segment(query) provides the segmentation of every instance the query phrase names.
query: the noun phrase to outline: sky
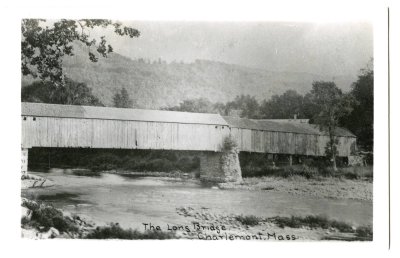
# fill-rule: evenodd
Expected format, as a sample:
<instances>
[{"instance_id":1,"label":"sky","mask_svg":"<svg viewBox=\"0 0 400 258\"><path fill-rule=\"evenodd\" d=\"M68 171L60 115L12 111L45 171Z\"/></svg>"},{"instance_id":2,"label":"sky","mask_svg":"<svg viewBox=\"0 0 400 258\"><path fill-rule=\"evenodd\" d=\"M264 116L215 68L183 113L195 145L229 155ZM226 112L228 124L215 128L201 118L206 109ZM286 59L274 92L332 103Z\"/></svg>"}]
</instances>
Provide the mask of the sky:
<instances>
[{"instance_id":1,"label":"sky","mask_svg":"<svg viewBox=\"0 0 400 258\"><path fill-rule=\"evenodd\" d=\"M92 36L106 36L116 52L133 59L142 58L153 60L160 58L169 62L175 61L192 62L197 59L205 59L275 71L301 72L333 76L338 75L356 75L367 63L373 56L373 25L366 22L316 23L274 22L211 22L135 21L121 21L125 25L129 25L139 30L141 34L139 38L119 37L110 30L97 30L92 32Z\"/></svg>"}]
</instances>

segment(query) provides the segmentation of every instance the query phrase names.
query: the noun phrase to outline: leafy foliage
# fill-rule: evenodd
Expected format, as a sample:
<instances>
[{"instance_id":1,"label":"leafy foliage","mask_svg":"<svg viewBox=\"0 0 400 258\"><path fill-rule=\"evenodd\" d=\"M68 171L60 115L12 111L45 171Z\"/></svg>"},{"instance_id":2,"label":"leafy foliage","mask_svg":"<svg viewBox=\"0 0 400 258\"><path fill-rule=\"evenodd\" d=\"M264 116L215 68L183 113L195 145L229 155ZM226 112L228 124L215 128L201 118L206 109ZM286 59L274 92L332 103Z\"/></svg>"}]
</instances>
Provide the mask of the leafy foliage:
<instances>
[{"instance_id":1,"label":"leafy foliage","mask_svg":"<svg viewBox=\"0 0 400 258\"><path fill-rule=\"evenodd\" d=\"M119 92L115 93L114 97L113 98L114 107L121 108L132 108L133 106L133 101L130 97L128 91L123 87Z\"/></svg>"},{"instance_id":2,"label":"leafy foliage","mask_svg":"<svg viewBox=\"0 0 400 258\"><path fill-rule=\"evenodd\" d=\"M164 108L163 107L164 110L177 111L185 112L204 113L218 113L217 111L218 107L221 103L214 104L207 99L205 98L199 98L195 99L185 100L182 102L177 106L175 106Z\"/></svg>"},{"instance_id":3,"label":"leafy foliage","mask_svg":"<svg viewBox=\"0 0 400 258\"><path fill-rule=\"evenodd\" d=\"M66 78L64 87L57 87L53 82L47 81L39 81L35 82L28 86L23 87L21 93L21 101L26 102L33 102L48 103L57 104L80 105L99 106L103 106L100 100L92 94L92 89L88 87L85 83L79 83L72 80Z\"/></svg>"},{"instance_id":4,"label":"leafy foliage","mask_svg":"<svg viewBox=\"0 0 400 258\"><path fill-rule=\"evenodd\" d=\"M284 228L285 227L298 228L302 227L319 228L327 229L330 228L334 228L340 231L340 232L351 233L355 232L352 226L346 223L333 220L329 220L326 216L314 216L310 215L305 217L294 216L288 217L279 217L279 216L269 219L274 223L275 223L280 227Z\"/></svg>"},{"instance_id":5,"label":"leafy foliage","mask_svg":"<svg viewBox=\"0 0 400 258\"><path fill-rule=\"evenodd\" d=\"M29 226L34 227L42 231L48 231L52 226L61 232L76 232L78 229L72 220L64 216L61 211L49 205L41 204L35 202L25 201L23 205L32 211L32 215L31 220L23 220L22 222L23 226Z\"/></svg>"},{"instance_id":6,"label":"leafy foliage","mask_svg":"<svg viewBox=\"0 0 400 258\"><path fill-rule=\"evenodd\" d=\"M265 99L262 103L260 109L261 117L269 119L287 119L292 118L296 114L300 118L306 117L303 111L303 96L299 94L294 90L289 90L280 95L273 95L270 100L266 101Z\"/></svg>"},{"instance_id":7,"label":"leafy foliage","mask_svg":"<svg viewBox=\"0 0 400 258\"><path fill-rule=\"evenodd\" d=\"M226 152L230 152L237 149L238 147L238 145L235 139L230 135L224 138L222 146L222 151Z\"/></svg>"},{"instance_id":8,"label":"leafy foliage","mask_svg":"<svg viewBox=\"0 0 400 258\"><path fill-rule=\"evenodd\" d=\"M373 238L373 230L372 226L361 226L356 229L356 234L358 237L365 238L372 240Z\"/></svg>"},{"instance_id":9,"label":"leafy foliage","mask_svg":"<svg viewBox=\"0 0 400 258\"><path fill-rule=\"evenodd\" d=\"M100 171L118 170L140 172L170 172L181 171L187 173L195 172L199 170L200 165L199 154L195 152L187 151L140 150L117 150L87 149L43 148L33 148L30 152L31 162L29 164L30 169L39 168L48 168L49 164L49 156L51 161L51 166L64 168L68 167L77 168L81 168L81 170L74 170L73 174L82 176L98 176Z\"/></svg>"},{"instance_id":10,"label":"leafy foliage","mask_svg":"<svg viewBox=\"0 0 400 258\"><path fill-rule=\"evenodd\" d=\"M352 84L352 89L350 93L356 101L353 106L353 110L349 116L343 117L340 122L347 128L357 135L358 139L358 144L366 150L371 151L373 148L373 125L374 113L373 109L374 105L374 73L372 63L372 59L369 64L365 68L361 70L359 75L357 81Z\"/></svg>"},{"instance_id":11,"label":"leafy foliage","mask_svg":"<svg viewBox=\"0 0 400 258\"><path fill-rule=\"evenodd\" d=\"M236 97L233 101L227 102L225 109L227 114L229 113L229 110L241 110L241 117L252 118L259 118L259 114L260 106L258 102L254 96L246 95L239 95L241 96L236 96Z\"/></svg>"},{"instance_id":12,"label":"leafy foliage","mask_svg":"<svg viewBox=\"0 0 400 258\"><path fill-rule=\"evenodd\" d=\"M261 220L261 219L253 215L249 215L245 216L243 215L239 215L241 216L236 216L236 220L238 220L241 224L245 225L252 226L258 225Z\"/></svg>"},{"instance_id":13,"label":"leafy foliage","mask_svg":"<svg viewBox=\"0 0 400 258\"><path fill-rule=\"evenodd\" d=\"M92 19L70 20L64 19L56 21L49 25L50 22L43 19L23 19L21 26L22 39L21 44L21 70L23 75L31 75L35 78L38 77L42 80L48 80L52 82L57 86L64 85L63 56L74 56L73 41L79 41L86 45L89 49L88 53L90 61L95 62L99 61L97 55L106 56L113 51L112 45L108 45L104 35L97 40L90 37L90 30L97 27L106 28L110 26L113 27L116 34L122 36L137 37L141 34L136 29L124 26L120 23L102 19ZM96 48L97 56L93 49Z\"/></svg>"},{"instance_id":14,"label":"leafy foliage","mask_svg":"<svg viewBox=\"0 0 400 258\"><path fill-rule=\"evenodd\" d=\"M326 155L331 159L333 167L336 171L337 140L335 133L336 128L339 127L339 119L351 113L354 100L351 95L343 94L341 90L332 82L317 81L313 83L313 87L310 93L311 99L312 102L319 111L313 118L314 123L318 124L322 131L328 132L329 140L326 150Z\"/></svg>"},{"instance_id":15,"label":"leafy foliage","mask_svg":"<svg viewBox=\"0 0 400 258\"><path fill-rule=\"evenodd\" d=\"M127 239L131 240L136 239L157 239L161 240L168 239L175 239L180 238L172 232L167 232L152 230L148 230L144 232L141 232L137 230L129 229L122 229L118 223L111 223L109 226L98 227L87 235L86 238L91 239Z\"/></svg>"}]
</instances>

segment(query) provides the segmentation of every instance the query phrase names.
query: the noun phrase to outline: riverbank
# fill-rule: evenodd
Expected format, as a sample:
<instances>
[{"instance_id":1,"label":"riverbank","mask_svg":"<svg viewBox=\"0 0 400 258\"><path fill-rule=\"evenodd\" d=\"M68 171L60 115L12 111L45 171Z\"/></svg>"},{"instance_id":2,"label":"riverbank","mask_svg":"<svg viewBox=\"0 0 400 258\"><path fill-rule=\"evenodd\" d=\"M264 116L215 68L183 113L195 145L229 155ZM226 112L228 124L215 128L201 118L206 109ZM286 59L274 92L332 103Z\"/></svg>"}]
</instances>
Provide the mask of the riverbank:
<instances>
[{"instance_id":1,"label":"riverbank","mask_svg":"<svg viewBox=\"0 0 400 258\"><path fill-rule=\"evenodd\" d=\"M23 175L21 178L21 189L36 188L41 188L54 186L54 183L46 178L39 176L35 175L28 173L30 174Z\"/></svg>"},{"instance_id":2,"label":"riverbank","mask_svg":"<svg viewBox=\"0 0 400 258\"><path fill-rule=\"evenodd\" d=\"M351 199L369 201L373 201L373 183L369 180L363 180L359 179L355 180L331 177L322 177L315 179L309 179L299 176L294 176L286 178L278 177L269 177L265 176L261 177L243 178L242 182L234 183L221 183L217 185L221 189L235 189L244 190L263 191L282 192L300 196L312 196L322 198L345 199Z\"/></svg>"},{"instance_id":3,"label":"riverbank","mask_svg":"<svg viewBox=\"0 0 400 258\"><path fill-rule=\"evenodd\" d=\"M355 241L372 241L372 227L368 225L364 226L356 227L346 223L328 219L328 218L319 216L293 217L277 217L265 218L253 216L246 216L234 214L218 214L207 208L197 209L190 207L182 207L176 209L179 215L193 219L191 225L186 225L174 227L168 227L176 231L178 236L189 239L210 240L251 240L284 241L309 241L332 240Z\"/></svg>"},{"instance_id":4,"label":"riverbank","mask_svg":"<svg viewBox=\"0 0 400 258\"><path fill-rule=\"evenodd\" d=\"M108 238L129 239L207 239L216 237L229 240L231 236L239 240L250 236L254 241L262 234L262 240L278 240L282 237L298 240L368 240L373 230L369 228L372 223L372 205L371 201L337 200L326 198L321 194L329 187L343 192L338 197L351 199L346 197L344 184L360 184L361 180L349 180L334 178L309 179L293 176L285 178L277 177L244 179L240 184L204 184L197 179L187 179L168 177L151 177L116 175L109 173L103 173L95 177L74 175L74 171L57 169L50 172L30 173L24 180L39 180L54 183L53 187L35 187L22 191L23 200L22 211L22 234L24 238L79 238L104 239ZM316 198L305 192L295 195L288 194L290 187L299 189L308 182L312 183L307 187L314 188L314 195L321 195ZM147 230L142 223L149 223L160 226L160 230ZM281 188L275 188L264 185L270 181ZM358 235L357 231L366 233L367 237ZM233 190L217 190L230 186ZM220 232L215 232L214 226L219 226ZM321 183L320 188L316 187L316 183ZM369 226L363 231L363 225Z\"/></svg>"},{"instance_id":5,"label":"riverbank","mask_svg":"<svg viewBox=\"0 0 400 258\"><path fill-rule=\"evenodd\" d=\"M309 196L321 198L344 199L350 199L368 201L373 201L373 184L371 180L363 179L350 179L334 177L330 177L306 178L302 176L279 177L275 176L253 177L245 178L240 182L218 183L208 183L202 182L191 174L176 172L138 172L111 170L102 173L120 175L126 177L141 177L152 178L163 181L186 182L197 184L209 185L210 187L222 189L258 191L265 191L281 193L286 193L298 196ZM50 179L29 173L29 174L21 179L21 189L42 187L41 188L54 186L55 183ZM90 176L92 172L86 172L82 174L83 169L79 169L79 176L86 177ZM71 174L76 175L75 170L71 170Z\"/></svg>"},{"instance_id":6,"label":"riverbank","mask_svg":"<svg viewBox=\"0 0 400 258\"><path fill-rule=\"evenodd\" d=\"M65 239L178 239L203 240L225 240L302 241L336 240L351 241L372 241L372 229L370 225L357 227L341 222L318 216L296 217L280 217L264 218L231 214L218 214L207 208L195 209L191 207L184 207L176 208L176 212L179 216L191 218L191 223L185 224L170 224L162 225L147 223L143 230L122 228L118 223L111 223L105 226L97 227L95 223L86 218L66 213L51 206L23 198L21 205L22 212L21 223L21 238L38 239L60 238ZM181 221L188 221L186 218Z\"/></svg>"}]
</instances>

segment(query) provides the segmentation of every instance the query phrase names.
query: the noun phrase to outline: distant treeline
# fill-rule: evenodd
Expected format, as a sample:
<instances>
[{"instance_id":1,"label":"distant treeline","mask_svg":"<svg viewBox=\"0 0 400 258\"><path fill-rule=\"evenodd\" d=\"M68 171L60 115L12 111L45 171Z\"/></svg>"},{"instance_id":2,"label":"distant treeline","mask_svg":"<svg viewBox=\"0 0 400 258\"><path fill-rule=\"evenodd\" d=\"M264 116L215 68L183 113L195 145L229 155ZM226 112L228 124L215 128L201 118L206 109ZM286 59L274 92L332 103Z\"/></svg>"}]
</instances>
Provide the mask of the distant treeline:
<instances>
[{"instance_id":1,"label":"distant treeline","mask_svg":"<svg viewBox=\"0 0 400 258\"><path fill-rule=\"evenodd\" d=\"M317 104L312 90L304 95L299 94L294 90L288 90L281 95L273 95L271 99L258 102L254 96L246 95L237 96L234 100L226 103L213 103L204 98L186 100L177 106L163 108L166 110L205 113L218 113L222 115L239 115L240 117L254 119L288 119L296 117L299 118L310 119L310 123L314 123L314 121L321 113L321 105ZM320 86L327 84L333 85L338 93L344 98L351 100L345 108L352 110L339 118L339 126L347 128L357 136L359 146L366 150L371 151L373 146L373 108L374 104L373 87L374 74L371 64L361 70L357 81L353 83L350 92L344 93L336 87L333 82L320 83Z\"/></svg>"}]
</instances>

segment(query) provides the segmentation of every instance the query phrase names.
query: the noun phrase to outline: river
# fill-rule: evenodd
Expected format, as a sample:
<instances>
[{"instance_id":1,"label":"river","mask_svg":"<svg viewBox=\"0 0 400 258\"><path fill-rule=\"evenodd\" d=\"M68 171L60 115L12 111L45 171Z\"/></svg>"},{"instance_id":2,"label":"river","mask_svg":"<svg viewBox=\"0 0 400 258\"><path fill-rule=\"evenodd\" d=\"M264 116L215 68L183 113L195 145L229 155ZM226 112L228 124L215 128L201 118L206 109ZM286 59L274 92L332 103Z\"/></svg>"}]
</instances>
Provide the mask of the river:
<instances>
[{"instance_id":1,"label":"river","mask_svg":"<svg viewBox=\"0 0 400 258\"><path fill-rule=\"evenodd\" d=\"M216 213L252 215L263 217L301 215L324 215L331 219L347 222L356 225L372 225L372 202L356 200L340 199L329 199L291 195L285 193L262 191L232 190L221 190L189 180L185 181L164 180L160 178L138 177L130 177L105 173L98 177L76 176L63 169L52 169L47 172L29 172L47 178L53 181L56 185L46 188L34 188L22 190L22 196L51 203L56 207L71 213L90 218L98 225L102 225L112 222L117 222L124 227L143 229L142 223L149 223L161 225L190 223L190 219L181 216L176 213L176 208L189 206L197 209L206 208Z\"/></svg>"}]
</instances>

